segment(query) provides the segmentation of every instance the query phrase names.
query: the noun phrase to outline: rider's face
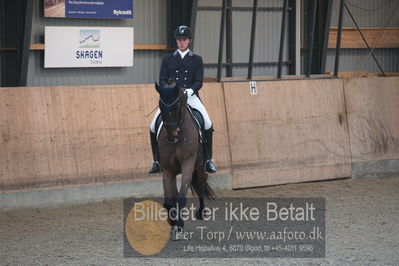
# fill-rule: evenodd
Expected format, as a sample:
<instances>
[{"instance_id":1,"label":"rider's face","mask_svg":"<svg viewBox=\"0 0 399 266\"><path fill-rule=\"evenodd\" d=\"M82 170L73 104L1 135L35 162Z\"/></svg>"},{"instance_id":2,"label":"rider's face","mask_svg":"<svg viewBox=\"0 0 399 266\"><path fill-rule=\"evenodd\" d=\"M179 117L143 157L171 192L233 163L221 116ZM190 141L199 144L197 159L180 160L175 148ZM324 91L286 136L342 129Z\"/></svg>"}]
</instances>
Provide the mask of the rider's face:
<instances>
[{"instance_id":1,"label":"rider's face","mask_svg":"<svg viewBox=\"0 0 399 266\"><path fill-rule=\"evenodd\" d=\"M182 51L185 51L188 47L191 41L191 39L187 38L177 38L176 41L178 49Z\"/></svg>"}]
</instances>

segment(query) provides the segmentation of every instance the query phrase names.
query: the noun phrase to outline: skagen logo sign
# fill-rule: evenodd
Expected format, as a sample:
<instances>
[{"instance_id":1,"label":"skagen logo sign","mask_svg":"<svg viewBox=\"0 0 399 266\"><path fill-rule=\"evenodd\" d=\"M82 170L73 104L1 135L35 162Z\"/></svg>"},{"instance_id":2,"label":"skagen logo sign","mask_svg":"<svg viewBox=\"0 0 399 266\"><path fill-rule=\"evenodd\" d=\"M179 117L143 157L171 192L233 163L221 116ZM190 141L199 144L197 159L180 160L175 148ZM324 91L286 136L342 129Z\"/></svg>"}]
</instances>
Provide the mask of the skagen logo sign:
<instances>
[{"instance_id":1,"label":"skagen logo sign","mask_svg":"<svg viewBox=\"0 0 399 266\"><path fill-rule=\"evenodd\" d=\"M45 68L80 67L128 67L133 66L133 60L134 56L133 51L134 29L130 27L52 27L45 27L45 35L46 39L45 52Z\"/></svg>"},{"instance_id":2,"label":"skagen logo sign","mask_svg":"<svg viewBox=\"0 0 399 266\"><path fill-rule=\"evenodd\" d=\"M101 33L99 29L93 29L89 30L80 30L79 47L81 49L76 51L76 59L82 60L83 59L90 59L91 64L101 64L102 62L103 61L97 59L103 59L103 50L99 49L95 49L97 48L101 48Z\"/></svg>"},{"instance_id":3,"label":"skagen logo sign","mask_svg":"<svg viewBox=\"0 0 399 266\"><path fill-rule=\"evenodd\" d=\"M83 48L100 48L100 30L96 29L97 30L92 29L94 30L80 30L80 41L79 39L80 46L78 47Z\"/></svg>"}]
</instances>

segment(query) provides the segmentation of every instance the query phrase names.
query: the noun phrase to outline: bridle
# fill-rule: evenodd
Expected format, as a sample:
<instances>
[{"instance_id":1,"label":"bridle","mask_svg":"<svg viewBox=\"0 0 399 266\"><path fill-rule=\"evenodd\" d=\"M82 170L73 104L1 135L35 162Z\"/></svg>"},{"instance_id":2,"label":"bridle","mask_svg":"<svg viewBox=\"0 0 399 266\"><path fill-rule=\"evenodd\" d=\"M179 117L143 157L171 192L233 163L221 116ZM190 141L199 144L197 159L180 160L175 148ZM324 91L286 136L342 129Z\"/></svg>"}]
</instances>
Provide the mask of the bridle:
<instances>
[{"instance_id":1,"label":"bridle","mask_svg":"<svg viewBox=\"0 0 399 266\"><path fill-rule=\"evenodd\" d=\"M177 136L176 136L172 138L168 136L168 142L173 143L177 143L178 141L177 137L179 132L180 132L180 128L183 122L184 122L185 116L182 116L182 111L180 105L179 107L179 114L178 118L176 122L171 122L163 121L163 125L166 129L171 128L176 128L177 132ZM181 96L180 95L170 104L168 104L163 101L161 97L160 100L160 101L165 107L170 108L174 107L175 105L179 105L180 103Z\"/></svg>"}]
</instances>

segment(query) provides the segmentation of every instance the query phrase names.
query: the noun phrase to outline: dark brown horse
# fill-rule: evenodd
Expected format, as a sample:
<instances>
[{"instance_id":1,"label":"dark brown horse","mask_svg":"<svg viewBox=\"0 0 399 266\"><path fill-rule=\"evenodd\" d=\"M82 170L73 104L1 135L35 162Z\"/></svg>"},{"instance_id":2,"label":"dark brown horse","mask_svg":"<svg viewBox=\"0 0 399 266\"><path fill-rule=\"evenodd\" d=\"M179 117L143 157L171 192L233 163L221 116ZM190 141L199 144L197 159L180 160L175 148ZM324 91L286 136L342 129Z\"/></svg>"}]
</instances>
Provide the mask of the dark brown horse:
<instances>
[{"instance_id":1,"label":"dark brown horse","mask_svg":"<svg viewBox=\"0 0 399 266\"><path fill-rule=\"evenodd\" d=\"M196 215L197 219L203 219L204 198L213 199L215 195L208 183L208 175L205 171L204 164L203 146L200 142L199 132L195 122L187 108L187 96L182 89L174 84L161 87L156 83L156 89L160 95L159 107L163 121L163 126L160 133L158 141L160 156L160 163L163 174L164 202L164 207L167 209L169 214L174 214L174 217L169 217L172 226L171 237L174 240L179 240L179 234L183 231L184 222L176 212L169 211L175 209L180 210L186 206L186 196L189 188L198 196L200 205ZM176 176L180 173L182 174L182 178L180 190L177 189Z\"/></svg>"}]
</instances>

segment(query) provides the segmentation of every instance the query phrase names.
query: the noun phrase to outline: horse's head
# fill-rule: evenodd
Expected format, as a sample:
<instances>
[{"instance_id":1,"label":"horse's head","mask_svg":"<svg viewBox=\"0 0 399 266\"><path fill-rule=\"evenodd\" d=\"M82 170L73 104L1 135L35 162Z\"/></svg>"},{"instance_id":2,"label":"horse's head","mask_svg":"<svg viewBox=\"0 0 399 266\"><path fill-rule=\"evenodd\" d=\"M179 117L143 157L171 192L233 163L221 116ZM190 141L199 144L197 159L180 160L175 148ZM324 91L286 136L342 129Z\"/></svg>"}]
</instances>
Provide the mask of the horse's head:
<instances>
[{"instance_id":1,"label":"horse's head","mask_svg":"<svg viewBox=\"0 0 399 266\"><path fill-rule=\"evenodd\" d=\"M164 127L167 129L168 135L168 141L172 143L176 143L178 141L177 137L180 131L180 127L184 121L185 113L187 106L187 96L184 92L184 90L180 88L174 83L161 87L157 84L155 84L156 89L160 95L159 107L161 112Z\"/></svg>"}]
</instances>

